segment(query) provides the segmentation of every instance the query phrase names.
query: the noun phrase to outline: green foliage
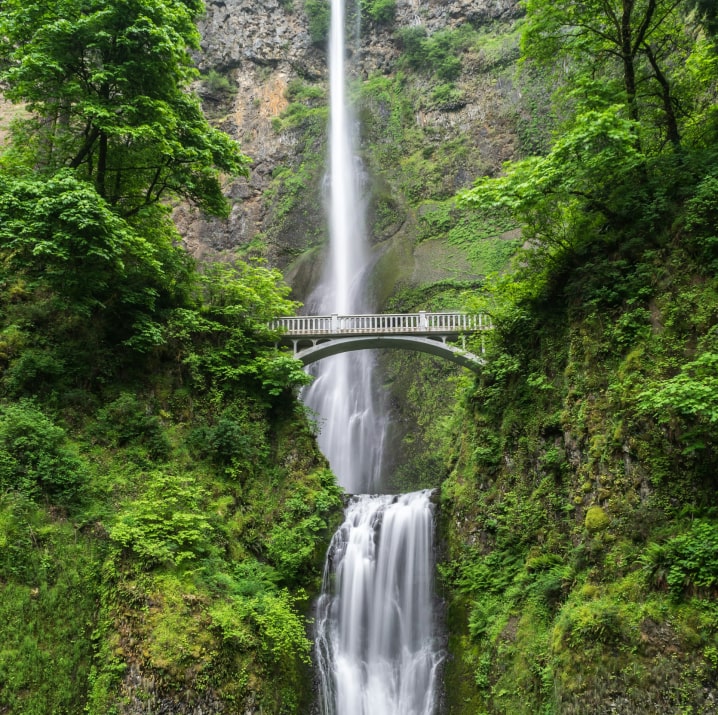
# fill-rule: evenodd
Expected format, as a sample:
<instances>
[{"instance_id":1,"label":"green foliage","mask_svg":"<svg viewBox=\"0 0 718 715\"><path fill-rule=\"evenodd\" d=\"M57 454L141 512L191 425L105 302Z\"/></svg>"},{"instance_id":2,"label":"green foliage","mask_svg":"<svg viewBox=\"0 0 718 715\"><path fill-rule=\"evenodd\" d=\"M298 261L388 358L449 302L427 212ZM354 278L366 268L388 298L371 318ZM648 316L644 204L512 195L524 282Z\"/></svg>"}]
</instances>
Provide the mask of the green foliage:
<instances>
[{"instance_id":1,"label":"green foliage","mask_svg":"<svg viewBox=\"0 0 718 715\"><path fill-rule=\"evenodd\" d=\"M148 414L147 406L142 403L133 395L129 393L124 393L114 401L101 408L98 412L92 432L95 438L106 444L116 447L125 446L129 444L142 444L146 446L151 456L157 460L168 456L170 447L162 428L161 422L157 416Z\"/></svg>"},{"instance_id":2,"label":"green foliage","mask_svg":"<svg viewBox=\"0 0 718 715\"><path fill-rule=\"evenodd\" d=\"M360 0L362 16L368 17L375 23L383 25L387 25L393 22L396 12L396 0Z\"/></svg>"},{"instance_id":3,"label":"green foliage","mask_svg":"<svg viewBox=\"0 0 718 715\"><path fill-rule=\"evenodd\" d=\"M287 98L291 102L305 102L322 101L326 100L326 88L317 84L311 84L297 78L288 81L286 94Z\"/></svg>"},{"instance_id":4,"label":"green foliage","mask_svg":"<svg viewBox=\"0 0 718 715\"><path fill-rule=\"evenodd\" d=\"M197 75L187 49L197 47L196 19L203 4L191 1L105 3L100 0L19 3L11 0L0 17L0 74L6 95L32 109L0 157L0 387L6 398L34 395L35 401L2 402L0 419L0 710L40 715L45 713L118 712L129 697L145 701L148 709L163 709L167 702L221 703L233 708L255 705L268 712L303 712L310 695L306 667L309 651L300 582L315 586L330 524L340 507L339 493L318 452L303 412L295 407L292 391L309 380L300 363L274 347L278 336L269 321L297 309L277 271L238 262L198 271L181 246L166 201L179 196L218 216L228 212L219 174L245 174L247 161L233 141L208 125L188 87ZM317 88L292 86L295 103L307 110L323 99ZM321 109L309 117L291 116L287 123L324 124ZM227 91L225 79L211 73L205 79L213 91ZM123 691L123 678L130 667L142 676ZM285 558L278 545L291 532ZM290 499L300 493L302 510ZM156 683L151 692L137 683Z\"/></svg>"},{"instance_id":5,"label":"green foliage","mask_svg":"<svg viewBox=\"0 0 718 715\"><path fill-rule=\"evenodd\" d=\"M671 538L661 544L651 543L640 559L643 569L652 585L659 588L667 588L675 598L679 598L699 594L712 598L718 589L718 525L710 521L696 520L686 532Z\"/></svg>"},{"instance_id":6,"label":"green foliage","mask_svg":"<svg viewBox=\"0 0 718 715\"><path fill-rule=\"evenodd\" d=\"M266 427L256 410L252 411L246 407L232 406L219 414L212 424L195 427L189 434L187 442L193 455L209 460L217 466L225 469L227 475L245 481L248 474L254 474L260 466L257 459L265 459L268 455Z\"/></svg>"},{"instance_id":7,"label":"green foliage","mask_svg":"<svg viewBox=\"0 0 718 715\"><path fill-rule=\"evenodd\" d=\"M453 207L428 210L420 225L425 238L450 233L469 206L488 215L499 209L521 228L527 250L519 251L510 272L489 279L484 289L466 297L468 305L491 314L495 330L484 341L487 362L450 425L449 476L442 486L450 559L442 571L451 593L450 622L462 624L451 642L454 659L446 668L451 683L476 682L473 689L457 685L457 713L470 701L472 712L503 713L599 712L608 692L621 692L625 712L643 712L648 699L656 710L709 708L696 685L711 671L717 621L710 601L715 594L714 534L716 443L714 426L716 292L715 273L715 126L706 83L715 82L716 70L690 17L678 16L685 6L668 3L630 3L617 8L536 1L527 4L520 87L530 89L531 107L521 105L522 144L542 155L507 164L499 178L482 178ZM646 33L628 55L614 43L622 13L631 11L625 33ZM668 677L676 660L683 663L680 678ZM418 59L423 39L416 34L413 50ZM558 88L549 102L548 83ZM636 82L631 92L631 64Z\"/></svg>"},{"instance_id":8,"label":"green foliage","mask_svg":"<svg viewBox=\"0 0 718 715\"><path fill-rule=\"evenodd\" d=\"M329 518L342 504L340 493L334 482L332 474L327 470L321 470L316 477L321 490L297 490L287 500L282 518L270 531L267 547L267 554L284 582L290 584L300 583L305 585L306 574L311 573L311 566L319 563L324 556L324 552L317 552L316 548L321 536L328 534L330 523Z\"/></svg>"},{"instance_id":9,"label":"green foliage","mask_svg":"<svg viewBox=\"0 0 718 715\"><path fill-rule=\"evenodd\" d=\"M262 631L263 641L263 652L274 661L280 663L285 662L288 656L298 657L305 664L310 664L311 643L307 638L304 624L293 608L294 600L286 589L259 601L256 605L253 618Z\"/></svg>"},{"instance_id":10,"label":"green foliage","mask_svg":"<svg viewBox=\"0 0 718 715\"><path fill-rule=\"evenodd\" d=\"M206 555L211 548L212 528L205 508L207 496L204 490L190 478L183 477L159 471L154 471L146 475L146 485L142 495L128 503L120 513L109 534L112 541L123 548L129 550L148 568L162 564L179 564L194 560L201 555Z\"/></svg>"},{"instance_id":11,"label":"green foliage","mask_svg":"<svg viewBox=\"0 0 718 715\"><path fill-rule=\"evenodd\" d=\"M475 187L461 194L460 200L471 206L485 210L500 208L509 211L520 220L526 237L535 241L539 247L551 249L571 249L573 241L590 239L607 219L615 219L628 208L622 188L637 176L645 160L636 147L636 127L634 123L621 117L621 107L614 106L600 112L590 111L577 117L575 127L558 138L547 156L531 158L505 166L506 176L496 179L483 178L477 181Z\"/></svg>"},{"instance_id":12,"label":"green foliage","mask_svg":"<svg viewBox=\"0 0 718 715\"><path fill-rule=\"evenodd\" d=\"M326 106L318 106L320 107L308 106L302 101L292 101L278 118L273 118L273 128L278 132L288 131L287 130L300 128L307 131L324 129L328 116L328 110Z\"/></svg>"},{"instance_id":13,"label":"green foliage","mask_svg":"<svg viewBox=\"0 0 718 715\"><path fill-rule=\"evenodd\" d=\"M390 166L401 159L404 153L409 128L414 120L414 107L411 99L407 94L407 77L399 72L396 76L377 74L371 76L358 87L358 96L356 100L361 114L361 128L363 133L371 143L374 154L383 167Z\"/></svg>"},{"instance_id":14,"label":"green foliage","mask_svg":"<svg viewBox=\"0 0 718 715\"><path fill-rule=\"evenodd\" d=\"M305 384L309 381L299 362L278 351L273 345L279 334L268 325L277 316L293 314L298 303L286 299L290 289L283 283L279 272L261 265L236 262L232 264L218 263L206 266L199 278L198 309L175 309L171 315L167 327L168 339L183 363L194 385L199 388L213 386L229 392L240 384L254 384L271 396L277 396L286 390Z\"/></svg>"},{"instance_id":15,"label":"green foliage","mask_svg":"<svg viewBox=\"0 0 718 715\"><path fill-rule=\"evenodd\" d=\"M593 600L571 604L564 608L556 625L554 635L555 639L564 639L570 647L578 649L599 644L612 645L627 641L624 620L618 606L612 599L604 598L598 598Z\"/></svg>"},{"instance_id":16,"label":"green foliage","mask_svg":"<svg viewBox=\"0 0 718 715\"><path fill-rule=\"evenodd\" d=\"M683 83L686 77L680 68L690 64L694 50L700 51L701 42L695 32L694 18L686 17L685 4L661 1L633 4L614 9L599 2L577 6L572 3L552 3L536 0L527 4L527 19L522 44L525 57L536 62L552 66L570 57L568 96L576 101L575 87L580 84L583 92L589 87L592 100L610 96L623 98L629 117L643 122L644 136L654 147L662 145L667 141L678 147L681 142L680 121L697 110L696 101L700 94L693 85L691 95L683 94Z\"/></svg>"},{"instance_id":17,"label":"green foliage","mask_svg":"<svg viewBox=\"0 0 718 715\"><path fill-rule=\"evenodd\" d=\"M426 204L426 210L420 214L419 229L419 239L424 240L434 238L444 238L450 245L462 248L476 272L485 275L501 272L506 269L511 258L518 249L518 240L501 236L514 228L511 218L502 210L491 211L485 210L475 210L459 205L453 199L436 205Z\"/></svg>"},{"instance_id":18,"label":"green foliage","mask_svg":"<svg viewBox=\"0 0 718 715\"><path fill-rule=\"evenodd\" d=\"M715 207L718 203L718 179L715 175L709 174L698 185L693 196L686 204L686 227L691 233L689 240L699 262L703 264L708 272L714 268L718 259L718 212Z\"/></svg>"},{"instance_id":19,"label":"green foliage","mask_svg":"<svg viewBox=\"0 0 718 715\"><path fill-rule=\"evenodd\" d=\"M56 425L31 402L0 405L0 488L19 492L33 498L44 498L53 501L66 502L76 497L86 478L86 467L68 443L64 430Z\"/></svg>"},{"instance_id":20,"label":"green foliage","mask_svg":"<svg viewBox=\"0 0 718 715\"><path fill-rule=\"evenodd\" d=\"M121 219L90 185L74 177L65 169L49 179L36 178L15 180L0 177L0 249L6 258L8 268L35 283L45 284L64 298L72 309L86 313L101 304L106 306L120 287L120 302L150 308L158 295L152 286L161 275L162 268L156 248Z\"/></svg>"},{"instance_id":21,"label":"green foliage","mask_svg":"<svg viewBox=\"0 0 718 715\"><path fill-rule=\"evenodd\" d=\"M457 79L462 70L462 63L459 55L467 47L467 31L443 30L428 36L426 29L421 26L413 26L406 28L402 28L397 34L403 50L403 58L409 67L433 74L440 80L447 82Z\"/></svg>"},{"instance_id":22,"label":"green foliage","mask_svg":"<svg viewBox=\"0 0 718 715\"><path fill-rule=\"evenodd\" d=\"M689 453L698 450L703 450L712 442L711 438L713 427L718 420L718 354L711 352L704 352L694 360L681 366L680 372L672 378L655 382L638 394L638 406L642 411L652 414L658 423L664 425L671 424L678 417L686 419L687 427L681 437L685 451Z\"/></svg>"},{"instance_id":23,"label":"green foliage","mask_svg":"<svg viewBox=\"0 0 718 715\"><path fill-rule=\"evenodd\" d=\"M236 94L237 90L228 77L214 69L211 69L203 79L209 91L214 94L221 94L231 95Z\"/></svg>"},{"instance_id":24,"label":"green foliage","mask_svg":"<svg viewBox=\"0 0 718 715\"><path fill-rule=\"evenodd\" d=\"M316 45L323 45L326 41L330 24L330 5L328 0L304 0L304 9L309 21L309 31L312 42Z\"/></svg>"},{"instance_id":25,"label":"green foliage","mask_svg":"<svg viewBox=\"0 0 718 715\"><path fill-rule=\"evenodd\" d=\"M210 611L213 627L219 630L224 641L243 651L253 646L269 664L286 664L294 659L305 665L310 665L311 642L307 638L305 626L296 609L297 598L292 596L287 590L265 589L248 597L236 595L228 600L219 602Z\"/></svg>"},{"instance_id":26,"label":"green foliage","mask_svg":"<svg viewBox=\"0 0 718 715\"><path fill-rule=\"evenodd\" d=\"M65 1L20 3L13 1L4 6L0 35L0 54L4 59L2 77L9 99L26 102L39 119L28 120L38 138L36 166L42 166L44 174L52 174L67 165L119 214L128 218L168 196L179 195L210 212L225 216L229 209L221 191L219 172L246 174L247 160L228 136L209 126L202 114L197 98L185 91L196 75L187 49L198 47L199 36L193 21L204 8L201 3L178 0L163 3L125 2L109 6L99 0L90 3Z\"/></svg>"},{"instance_id":27,"label":"green foliage","mask_svg":"<svg viewBox=\"0 0 718 715\"><path fill-rule=\"evenodd\" d=\"M97 544L66 521L50 517L47 511L19 494L6 492L0 496L0 647L0 708L8 712L38 715L54 712L80 715L84 710L93 655L93 643L91 636L98 598L99 582L98 560L103 556Z\"/></svg>"},{"instance_id":28,"label":"green foliage","mask_svg":"<svg viewBox=\"0 0 718 715\"><path fill-rule=\"evenodd\" d=\"M437 85L433 90L431 96L431 104L438 109L445 111L453 111L462 108L466 103L464 96L464 92L456 87L452 82Z\"/></svg>"}]
</instances>

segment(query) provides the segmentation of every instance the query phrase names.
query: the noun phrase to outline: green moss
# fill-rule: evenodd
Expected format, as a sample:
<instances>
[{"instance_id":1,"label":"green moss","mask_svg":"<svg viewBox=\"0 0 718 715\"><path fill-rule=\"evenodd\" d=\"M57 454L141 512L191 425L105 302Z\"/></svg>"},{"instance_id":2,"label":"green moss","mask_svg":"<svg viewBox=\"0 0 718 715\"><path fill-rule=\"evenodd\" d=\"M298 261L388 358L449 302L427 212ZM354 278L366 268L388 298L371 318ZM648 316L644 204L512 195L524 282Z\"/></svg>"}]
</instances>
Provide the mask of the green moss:
<instances>
[{"instance_id":1,"label":"green moss","mask_svg":"<svg viewBox=\"0 0 718 715\"><path fill-rule=\"evenodd\" d=\"M600 532L606 529L610 522L608 515L605 512L600 506L591 506L586 513L584 524L587 530L592 533Z\"/></svg>"}]
</instances>

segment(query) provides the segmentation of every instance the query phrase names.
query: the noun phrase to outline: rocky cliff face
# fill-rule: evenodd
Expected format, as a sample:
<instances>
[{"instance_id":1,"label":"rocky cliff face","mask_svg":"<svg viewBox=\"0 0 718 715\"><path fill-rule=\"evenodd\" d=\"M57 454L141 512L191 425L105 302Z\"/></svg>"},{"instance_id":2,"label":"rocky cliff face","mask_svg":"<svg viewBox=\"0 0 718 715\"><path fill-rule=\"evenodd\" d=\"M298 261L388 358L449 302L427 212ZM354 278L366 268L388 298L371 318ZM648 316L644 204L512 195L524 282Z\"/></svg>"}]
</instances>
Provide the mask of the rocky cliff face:
<instances>
[{"instance_id":1,"label":"rocky cliff face","mask_svg":"<svg viewBox=\"0 0 718 715\"><path fill-rule=\"evenodd\" d=\"M317 268L313 247L320 251L325 239L321 194L324 162L326 59L322 44L313 44L303 3L274 0L212 0L200 27L203 38L198 64L204 76L198 87L212 120L239 140L253 161L251 177L228 183L227 194L235 201L229 220L207 220L186 207L176 209L176 219L191 251L199 257L239 254L261 254L286 271L300 298L305 294ZM515 155L517 147L515 121L518 96L510 76L494 71L515 58L515 40L508 35L491 57L474 47L461 53L462 70L453 83L461 101L430 101L442 80L432 76L431 68L415 71L402 60L401 31L407 27L424 28L427 35L466 28L483 32L500 24L504 34L518 11L515 0L397 0L395 20L387 26L364 22L360 44L352 51L351 70L355 77L362 124L371 128L364 131L364 159L372 179L374 238L384 252L395 257L402 266L393 281L423 282L426 261L414 252L451 259L451 252L416 246L417 206L425 200L446 198L481 174L497 170L501 163ZM425 187L407 187L406 172L385 151L392 142L405 154L450 145L453 141L459 150L435 176L424 174ZM391 83L389 99L372 91L378 77ZM466 277L476 274L458 254L454 272ZM396 109L401 104L400 127L390 116ZM432 270L429 279L445 277L445 272ZM305 114L295 110L303 104Z\"/></svg>"}]
</instances>

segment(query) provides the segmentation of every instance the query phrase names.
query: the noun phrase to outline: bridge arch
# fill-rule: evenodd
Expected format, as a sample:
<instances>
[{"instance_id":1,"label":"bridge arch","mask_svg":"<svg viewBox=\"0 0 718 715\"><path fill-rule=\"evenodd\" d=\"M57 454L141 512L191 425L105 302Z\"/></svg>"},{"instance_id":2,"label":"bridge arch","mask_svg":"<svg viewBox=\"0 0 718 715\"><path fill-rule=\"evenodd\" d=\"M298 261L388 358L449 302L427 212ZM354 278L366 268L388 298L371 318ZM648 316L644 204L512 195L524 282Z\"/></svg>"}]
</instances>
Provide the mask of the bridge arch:
<instances>
[{"instance_id":1,"label":"bridge arch","mask_svg":"<svg viewBox=\"0 0 718 715\"><path fill-rule=\"evenodd\" d=\"M476 334L492 328L490 319L483 314L472 315L461 313L432 313L421 311L405 314L323 315L295 316L278 318L270 324L270 328L280 331L279 342L292 345L295 357L307 365L329 356L362 349L392 348L419 351L443 358L476 371L485 363L484 358L446 342L461 339L462 343L467 334Z\"/></svg>"},{"instance_id":2,"label":"bridge arch","mask_svg":"<svg viewBox=\"0 0 718 715\"><path fill-rule=\"evenodd\" d=\"M485 363L484 359L470 352L444 342L420 336L363 336L353 337L332 338L324 342L318 342L310 347L300 349L294 354L305 366L327 357L347 352L365 349L376 349L391 348L417 351L443 358L475 371L479 370Z\"/></svg>"}]
</instances>

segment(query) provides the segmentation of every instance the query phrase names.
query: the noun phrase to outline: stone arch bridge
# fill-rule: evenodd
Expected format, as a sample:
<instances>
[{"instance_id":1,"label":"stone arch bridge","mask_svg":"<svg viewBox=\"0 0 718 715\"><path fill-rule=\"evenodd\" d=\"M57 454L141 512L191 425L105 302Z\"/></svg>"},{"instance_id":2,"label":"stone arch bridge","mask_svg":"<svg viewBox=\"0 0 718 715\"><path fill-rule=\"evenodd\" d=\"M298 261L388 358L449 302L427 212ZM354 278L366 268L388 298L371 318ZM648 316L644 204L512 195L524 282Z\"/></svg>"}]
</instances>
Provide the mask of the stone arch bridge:
<instances>
[{"instance_id":1,"label":"stone arch bridge","mask_svg":"<svg viewBox=\"0 0 718 715\"><path fill-rule=\"evenodd\" d=\"M465 350L465 336L488 330L492 327L488 316L482 314L472 315L461 313L434 313L421 311L417 313L395 314L334 315L284 317L272 322L270 326L283 332L280 342L293 347L295 357L307 365L326 357L345 352L364 349L387 348L407 349L427 353L444 358L476 371L485 362L483 356ZM483 355L483 339L480 351ZM460 341L461 346L451 344Z\"/></svg>"}]
</instances>

